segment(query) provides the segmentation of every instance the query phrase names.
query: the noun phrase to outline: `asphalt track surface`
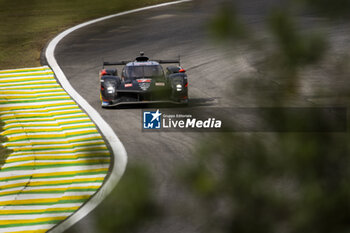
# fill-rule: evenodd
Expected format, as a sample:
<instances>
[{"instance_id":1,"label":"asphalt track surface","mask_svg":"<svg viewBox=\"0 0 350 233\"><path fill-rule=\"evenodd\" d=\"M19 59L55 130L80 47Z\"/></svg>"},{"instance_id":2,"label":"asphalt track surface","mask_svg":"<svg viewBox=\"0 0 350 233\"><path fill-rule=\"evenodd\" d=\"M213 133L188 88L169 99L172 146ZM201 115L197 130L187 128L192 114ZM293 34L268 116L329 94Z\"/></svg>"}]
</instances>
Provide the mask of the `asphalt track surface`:
<instances>
[{"instance_id":1,"label":"asphalt track surface","mask_svg":"<svg viewBox=\"0 0 350 233\"><path fill-rule=\"evenodd\" d=\"M177 184L174 172L179 163L190 161L197 141L209 135L192 132L184 132L169 133L159 132L145 133L141 131L141 120L142 106L138 107L118 109L104 109L100 108L98 73L102 65L102 61L127 60L132 59L142 51L151 58L162 59L176 58L180 54L183 67L187 70L189 78L189 91L190 103L188 108L201 108L235 106L252 106L248 99L243 99L238 96L233 100L226 97L232 92L231 80L253 69L247 61L244 48L235 51L229 50L221 45L215 45L208 30L208 23L219 5L217 1L201 1L195 2L149 10L112 19L89 26L72 33L60 42L56 50L56 59L73 87L91 104L112 127L124 145L128 154L129 163L142 163L148 165L156 178L155 192L158 201L166 210L164 217L161 221L144 228L141 232L175 232L189 233L200 232L202 224L181 215L183 205L189 202L189 198ZM260 1L239 1L239 11L245 18L248 25L255 27L259 31L263 24L263 20L271 6L281 6L283 1ZM93 213L75 225L75 229L81 232L94 233ZM311 104L306 84L305 94L302 98L296 97L295 105L302 105ZM265 87L275 87L275 83L267 79ZM169 106L155 106L155 108L165 109ZM310 83L319 84L317 80L311 79ZM343 43L345 39L339 39L337 43Z\"/></svg>"},{"instance_id":2,"label":"asphalt track surface","mask_svg":"<svg viewBox=\"0 0 350 233\"><path fill-rule=\"evenodd\" d=\"M164 221L150 226L142 232L196 232L197 226L192 224L191 220L181 216L182 208L187 198L185 194L177 187L174 175L178 164L191 159L195 142L205 135L198 133L141 133L141 106L129 109L104 109L100 108L98 73L102 65L102 61L125 60L133 59L142 51L151 58L165 59L170 58L176 58L180 54L182 63L190 79L190 89L189 93L191 100L190 107L199 108L210 106L218 106L219 102L224 100L222 90L227 89L226 83L215 79L219 73L222 79L230 79L232 76L221 68L226 54L212 46L207 34L207 18L212 16L205 5L197 12L193 11L193 2L179 5L151 10L112 19L83 28L69 35L59 43L56 49L56 59L73 87L88 101L113 128L125 147L128 154L128 163L140 163L147 164L156 178L155 191L158 202L166 209ZM94 232L92 213L77 224L74 228L81 232ZM216 67L220 68L219 72L214 71ZM158 107L162 110L165 106L153 106ZM209 63L211 68L207 69Z\"/></svg>"}]
</instances>

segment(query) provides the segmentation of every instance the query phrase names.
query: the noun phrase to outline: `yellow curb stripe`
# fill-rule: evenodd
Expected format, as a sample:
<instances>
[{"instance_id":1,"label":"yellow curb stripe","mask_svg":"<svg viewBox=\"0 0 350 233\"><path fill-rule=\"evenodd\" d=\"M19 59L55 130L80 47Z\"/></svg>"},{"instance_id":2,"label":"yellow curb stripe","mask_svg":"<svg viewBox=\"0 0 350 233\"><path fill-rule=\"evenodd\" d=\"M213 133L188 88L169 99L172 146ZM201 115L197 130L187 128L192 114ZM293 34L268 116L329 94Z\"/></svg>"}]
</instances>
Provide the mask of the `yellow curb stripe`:
<instances>
[{"instance_id":1,"label":"yellow curb stripe","mask_svg":"<svg viewBox=\"0 0 350 233\"><path fill-rule=\"evenodd\" d=\"M53 212L64 212L64 211L68 212L73 211L78 209L80 207L67 207L63 208L52 208L41 210L42 209L30 210L3 210L1 211L1 215L5 215L6 214L11 215L18 214L16 215L23 214L36 214L44 212L42 211Z\"/></svg>"},{"instance_id":2,"label":"yellow curb stripe","mask_svg":"<svg viewBox=\"0 0 350 233\"><path fill-rule=\"evenodd\" d=\"M44 218L40 218L33 220L22 219L20 220L0 220L0 226L3 225L20 224L35 223L42 222L46 222L54 220L62 220L66 218L67 217L61 216L59 217L54 217Z\"/></svg>"},{"instance_id":3,"label":"yellow curb stripe","mask_svg":"<svg viewBox=\"0 0 350 233\"><path fill-rule=\"evenodd\" d=\"M54 203L56 202L68 200L68 201L75 200L85 200L89 198L91 196L89 195L83 195L81 196L64 196L60 198L46 198L36 199L16 200L4 201L0 201L0 205L4 205L2 206L9 205L26 205L31 204L29 205L48 203ZM0 222L2 221L1 219ZM1 226L1 222L0 224Z\"/></svg>"},{"instance_id":4,"label":"yellow curb stripe","mask_svg":"<svg viewBox=\"0 0 350 233\"><path fill-rule=\"evenodd\" d=\"M95 177L91 178L85 178L64 180L52 181L43 181L37 182L39 181L33 181L29 184L26 182L21 182L13 184L5 185L2 186L2 189L7 189L24 186L29 187L45 186L50 185L70 184L79 183L94 182L98 181L102 181L105 179L103 178L98 177ZM0 201L0 205L1 207L1 203Z\"/></svg>"},{"instance_id":5,"label":"yellow curb stripe","mask_svg":"<svg viewBox=\"0 0 350 233\"><path fill-rule=\"evenodd\" d=\"M54 175L59 177L59 176L63 177L76 174L83 173L93 173L102 172L106 172L109 170L106 168L103 168L99 169L88 169L76 171L59 172L45 173L37 173L30 176L34 179L37 178L49 177ZM28 176L23 175L21 176L2 177L1 176L0 181L5 180L10 178L15 179L19 179Z\"/></svg>"},{"instance_id":6,"label":"yellow curb stripe","mask_svg":"<svg viewBox=\"0 0 350 233\"><path fill-rule=\"evenodd\" d=\"M80 190L84 191L88 189L91 190L96 190L100 188L102 186L100 185L97 185L93 186L86 186L70 188L47 188L43 189L27 190L21 191L21 194L41 193L51 193L64 192L68 192L73 189L74 189L75 192L79 190ZM1 196L17 194L18 192L18 190L14 191L1 192L0 195ZM2 210L0 214L4 214ZM61 209L64 210L66 209Z\"/></svg>"}]
</instances>

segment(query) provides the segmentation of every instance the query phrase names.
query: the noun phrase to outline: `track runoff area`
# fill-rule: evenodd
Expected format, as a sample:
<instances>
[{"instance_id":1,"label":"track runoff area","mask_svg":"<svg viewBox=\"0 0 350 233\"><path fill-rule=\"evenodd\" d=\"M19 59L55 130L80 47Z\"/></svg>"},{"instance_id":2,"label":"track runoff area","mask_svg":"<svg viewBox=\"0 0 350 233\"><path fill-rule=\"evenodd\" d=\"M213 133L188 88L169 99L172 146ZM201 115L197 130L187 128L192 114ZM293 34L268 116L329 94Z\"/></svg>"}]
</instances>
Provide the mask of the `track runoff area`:
<instances>
[{"instance_id":1,"label":"track runoff area","mask_svg":"<svg viewBox=\"0 0 350 233\"><path fill-rule=\"evenodd\" d=\"M110 167L111 155L103 139L95 125L55 80L53 72L47 67L37 67L39 68L21 69L0 71L0 118L4 123L2 135L9 139L2 145L13 151L9 156L0 171L0 232L14 232L18 233L41 232L46 232L69 217L74 213L100 189L106 177Z\"/></svg>"}]
</instances>

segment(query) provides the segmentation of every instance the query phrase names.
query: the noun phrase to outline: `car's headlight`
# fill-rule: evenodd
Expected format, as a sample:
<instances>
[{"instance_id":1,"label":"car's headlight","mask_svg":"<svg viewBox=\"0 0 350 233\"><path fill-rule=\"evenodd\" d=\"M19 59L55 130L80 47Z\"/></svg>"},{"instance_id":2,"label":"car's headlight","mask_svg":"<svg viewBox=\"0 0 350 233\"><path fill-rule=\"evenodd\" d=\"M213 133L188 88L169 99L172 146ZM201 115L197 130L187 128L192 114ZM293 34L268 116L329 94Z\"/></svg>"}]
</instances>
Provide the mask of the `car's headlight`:
<instances>
[{"instance_id":1,"label":"car's headlight","mask_svg":"<svg viewBox=\"0 0 350 233\"><path fill-rule=\"evenodd\" d=\"M181 84L177 84L176 87L177 92L178 91L182 91L182 85Z\"/></svg>"},{"instance_id":2,"label":"car's headlight","mask_svg":"<svg viewBox=\"0 0 350 233\"><path fill-rule=\"evenodd\" d=\"M115 87L111 86L108 86L107 89L107 93L111 94L115 93Z\"/></svg>"}]
</instances>

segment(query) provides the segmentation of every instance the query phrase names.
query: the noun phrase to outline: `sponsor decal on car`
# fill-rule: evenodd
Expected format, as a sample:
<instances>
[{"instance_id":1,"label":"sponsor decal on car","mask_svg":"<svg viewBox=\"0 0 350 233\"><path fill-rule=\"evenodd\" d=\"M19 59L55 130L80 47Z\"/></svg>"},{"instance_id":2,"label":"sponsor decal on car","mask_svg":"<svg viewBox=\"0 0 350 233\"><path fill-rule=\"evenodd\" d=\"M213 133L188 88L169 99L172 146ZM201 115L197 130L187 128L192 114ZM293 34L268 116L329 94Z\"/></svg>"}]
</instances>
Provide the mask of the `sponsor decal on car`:
<instances>
[{"instance_id":1,"label":"sponsor decal on car","mask_svg":"<svg viewBox=\"0 0 350 233\"><path fill-rule=\"evenodd\" d=\"M109 104L109 102L107 101L103 101L102 104L102 106L108 106Z\"/></svg>"},{"instance_id":2,"label":"sponsor decal on car","mask_svg":"<svg viewBox=\"0 0 350 233\"><path fill-rule=\"evenodd\" d=\"M151 79L137 79L137 82L140 83L150 83L151 81Z\"/></svg>"},{"instance_id":3,"label":"sponsor decal on car","mask_svg":"<svg viewBox=\"0 0 350 233\"><path fill-rule=\"evenodd\" d=\"M140 84L139 82L139 87L143 90L145 91L146 90L150 87L151 83L145 82L141 82Z\"/></svg>"}]
</instances>

